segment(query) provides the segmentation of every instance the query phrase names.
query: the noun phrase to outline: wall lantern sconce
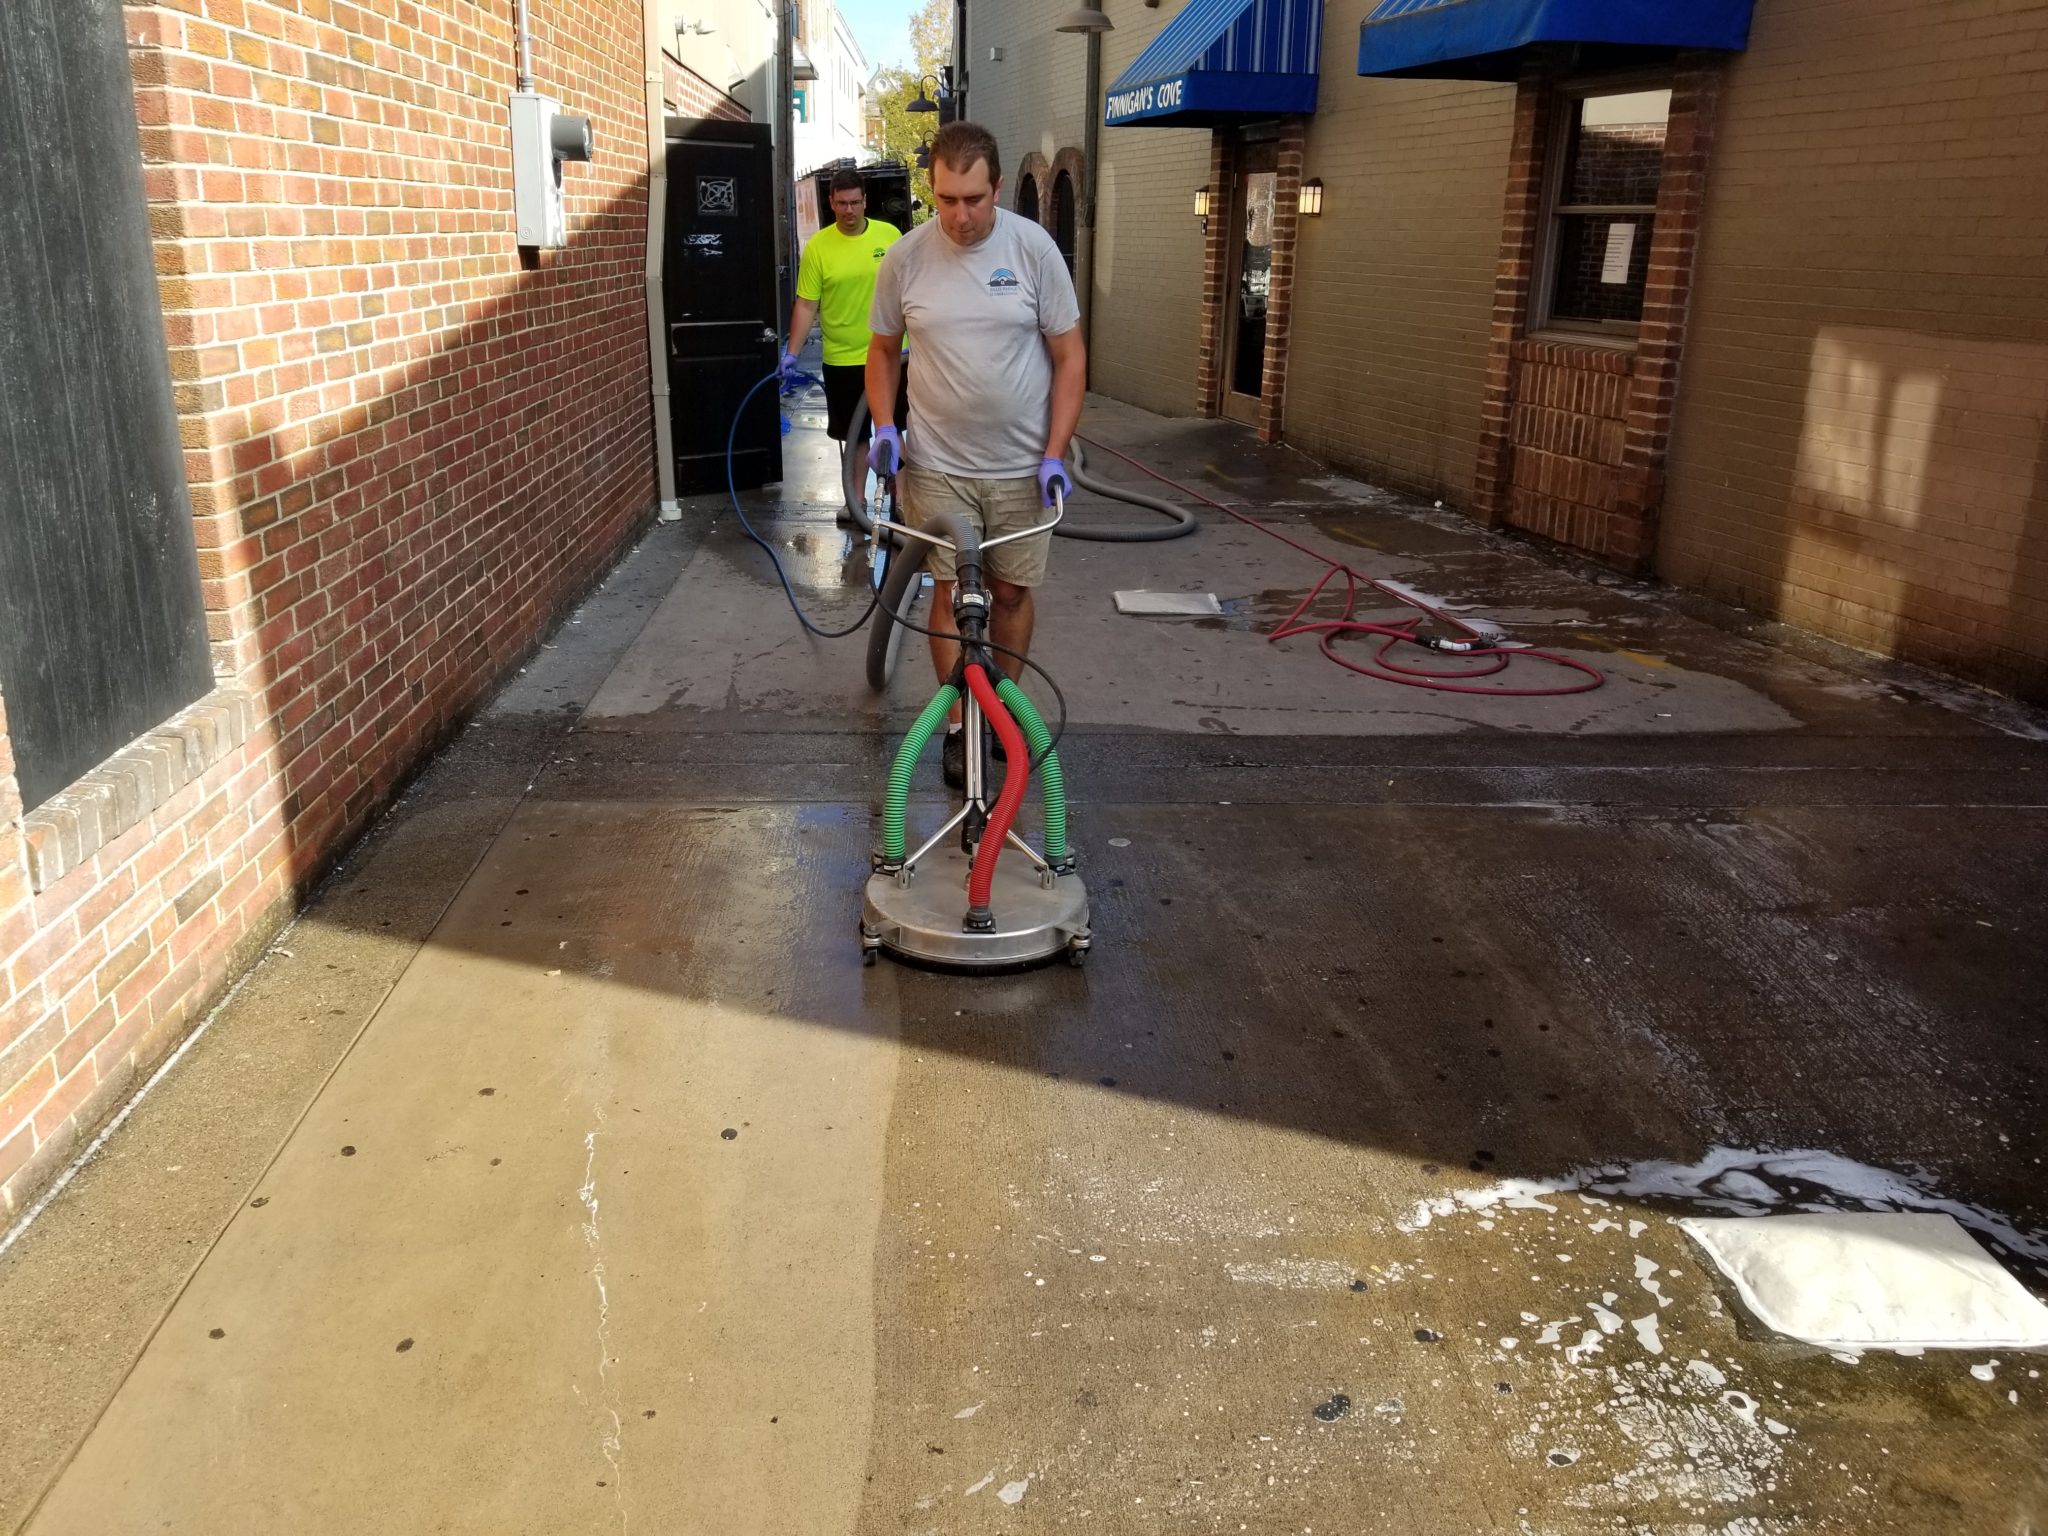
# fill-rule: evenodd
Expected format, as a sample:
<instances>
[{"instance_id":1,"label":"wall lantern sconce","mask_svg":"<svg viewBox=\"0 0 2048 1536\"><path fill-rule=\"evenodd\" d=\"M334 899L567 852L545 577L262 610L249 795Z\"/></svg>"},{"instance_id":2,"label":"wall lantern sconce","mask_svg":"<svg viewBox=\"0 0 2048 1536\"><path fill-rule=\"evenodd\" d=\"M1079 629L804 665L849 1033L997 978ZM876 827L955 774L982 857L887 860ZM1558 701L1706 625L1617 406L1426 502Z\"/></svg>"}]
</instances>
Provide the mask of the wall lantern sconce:
<instances>
[{"instance_id":1,"label":"wall lantern sconce","mask_svg":"<svg viewBox=\"0 0 2048 1536\"><path fill-rule=\"evenodd\" d=\"M1301 185L1299 196L1299 211L1301 215L1309 217L1319 217L1323 211L1324 184L1320 178L1310 178Z\"/></svg>"},{"instance_id":2,"label":"wall lantern sconce","mask_svg":"<svg viewBox=\"0 0 2048 1536\"><path fill-rule=\"evenodd\" d=\"M926 143L920 145L914 157L916 168L923 171L929 171L931 163L930 144Z\"/></svg>"},{"instance_id":3,"label":"wall lantern sconce","mask_svg":"<svg viewBox=\"0 0 2048 1536\"><path fill-rule=\"evenodd\" d=\"M924 87L925 82L931 82L934 93L940 95L944 94L941 84L935 76L925 75L919 78L917 95L904 109L910 113L927 114L937 113L939 109L937 102L925 94Z\"/></svg>"},{"instance_id":4,"label":"wall lantern sconce","mask_svg":"<svg viewBox=\"0 0 2048 1536\"><path fill-rule=\"evenodd\" d=\"M1205 185L1195 191L1194 212L1206 235L1211 208L1211 189Z\"/></svg>"},{"instance_id":5,"label":"wall lantern sconce","mask_svg":"<svg viewBox=\"0 0 2048 1536\"><path fill-rule=\"evenodd\" d=\"M1098 4L1081 6L1066 13L1054 26L1054 30L1063 33L1097 33L1113 29L1113 24Z\"/></svg>"}]
</instances>

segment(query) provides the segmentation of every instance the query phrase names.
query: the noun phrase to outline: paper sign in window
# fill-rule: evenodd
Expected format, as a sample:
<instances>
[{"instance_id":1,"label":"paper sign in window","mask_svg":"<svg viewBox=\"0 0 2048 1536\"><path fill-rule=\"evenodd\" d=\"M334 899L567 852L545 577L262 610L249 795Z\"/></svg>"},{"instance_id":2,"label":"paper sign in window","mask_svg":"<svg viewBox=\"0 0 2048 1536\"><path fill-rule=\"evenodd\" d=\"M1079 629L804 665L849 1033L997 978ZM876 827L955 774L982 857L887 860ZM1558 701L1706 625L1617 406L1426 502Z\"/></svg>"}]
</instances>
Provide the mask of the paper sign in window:
<instances>
[{"instance_id":1,"label":"paper sign in window","mask_svg":"<svg viewBox=\"0 0 2048 1536\"><path fill-rule=\"evenodd\" d=\"M1633 245L1638 226L1630 222L1616 222L1609 225L1600 280L1604 284L1618 285L1628 283Z\"/></svg>"}]
</instances>

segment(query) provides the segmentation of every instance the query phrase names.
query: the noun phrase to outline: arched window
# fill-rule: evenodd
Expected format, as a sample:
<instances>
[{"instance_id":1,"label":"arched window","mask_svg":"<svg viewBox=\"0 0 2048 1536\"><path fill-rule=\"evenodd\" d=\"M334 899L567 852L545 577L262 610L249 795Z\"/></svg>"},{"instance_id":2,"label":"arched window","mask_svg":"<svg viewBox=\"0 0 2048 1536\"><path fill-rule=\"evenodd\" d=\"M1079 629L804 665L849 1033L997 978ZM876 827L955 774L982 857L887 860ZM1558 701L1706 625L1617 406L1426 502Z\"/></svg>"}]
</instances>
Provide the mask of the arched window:
<instances>
[{"instance_id":1,"label":"arched window","mask_svg":"<svg viewBox=\"0 0 2048 1536\"><path fill-rule=\"evenodd\" d=\"M1039 221L1039 190L1036 176L1028 171L1019 176L1015 211L1021 216L1035 223Z\"/></svg>"},{"instance_id":2,"label":"arched window","mask_svg":"<svg viewBox=\"0 0 2048 1536\"><path fill-rule=\"evenodd\" d=\"M1052 190L1052 212L1051 231L1071 273L1074 264L1076 231L1075 204L1075 191L1072 176L1067 170L1061 170L1055 177Z\"/></svg>"}]
</instances>

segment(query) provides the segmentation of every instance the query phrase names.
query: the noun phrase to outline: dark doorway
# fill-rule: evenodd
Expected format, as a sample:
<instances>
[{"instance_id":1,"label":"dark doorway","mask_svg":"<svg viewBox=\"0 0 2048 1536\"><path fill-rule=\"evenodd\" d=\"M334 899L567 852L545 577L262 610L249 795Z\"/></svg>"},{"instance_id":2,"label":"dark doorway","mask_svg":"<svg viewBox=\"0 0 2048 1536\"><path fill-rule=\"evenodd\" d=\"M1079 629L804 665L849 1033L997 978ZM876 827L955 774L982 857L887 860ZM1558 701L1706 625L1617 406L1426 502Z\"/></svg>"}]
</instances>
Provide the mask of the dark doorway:
<instances>
[{"instance_id":1,"label":"dark doorway","mask_svg":"<svg viewBox=\"0 0 2048 1536\"><path fill-rule=\"evenodd\" d=\"M1020 175L1016 199L1016 212L1021 216L1035 223L1039 221L1040 200L1037 176L1027 172Z\"/></svg>"},{"instance_id":2,"label":"dark doorway","mask_svg":"<svg viewBox=\"0 0 2048 1536\"><path fill-rule=\"evenodd\" d=\"M909 171L899 164L886 163L858 168L864 187L867 216L891 224L901 233L912 229L912 194ZM834 221L830 200L830 181L838 166L815 172L812 179L818 213L818 227L822 229Z\"/></svg>"},{"instance_id":3,"label":"dark doorway","mask_svg":"<svg viewBox=\"0 0 2048 1536\"><path fill-rule=\"evenodd\" d=\"M1233 300L1230 307L1229 366L1225 414L1237 419L1255 420L1263 386L1273 227L1277 201L1277 156L1274 144L1268 140L1243 144L1239 156L1239 170L1233 183L1231 210L1235 238L1232 259L1234 269Z\"/></svg>"},{"instance_id":4,"label":"dark doorway","mask_svg":"<svg viewBox=\"0 0 2048 1536\"><path fill-rule=\"evenodd\" d=\"M774 369L779 345L773 156L770 125L706 119L668 119L668 188L664 282L677 491L686 495L725 488L726 450L735 409L750 388ZM778 481L783 477L779 396L771 386L756 392L739 425L733 448L733 484L744 489Z\"/></svg>"},{"instance_id":5,"label":"dark doorway","mask_svg":"<svg viewBox=\"0 0 2048 1536\"><path fill-rule=\"evenodd\" d=\"M0 159L0 613L0 676L23 801L31 809L208 691L212 684L194 536L150 238L128 54L120 6L60 0L5 0L0 5L0 129L11 148Z\"/></svg>"},{"instance_id":6,"label":"dark doorway","mask_svg":"<svg viewBox=\"0 0 2048 1536\"><path fill-rule=\"evenodd\" d=\"M1071 174L1062 169L1054 178L1052 190L1052 220L1051 231L1071 273L1074 265L1076 232L1075 203L1075 189Z\"/></svg>"}]
</instances>

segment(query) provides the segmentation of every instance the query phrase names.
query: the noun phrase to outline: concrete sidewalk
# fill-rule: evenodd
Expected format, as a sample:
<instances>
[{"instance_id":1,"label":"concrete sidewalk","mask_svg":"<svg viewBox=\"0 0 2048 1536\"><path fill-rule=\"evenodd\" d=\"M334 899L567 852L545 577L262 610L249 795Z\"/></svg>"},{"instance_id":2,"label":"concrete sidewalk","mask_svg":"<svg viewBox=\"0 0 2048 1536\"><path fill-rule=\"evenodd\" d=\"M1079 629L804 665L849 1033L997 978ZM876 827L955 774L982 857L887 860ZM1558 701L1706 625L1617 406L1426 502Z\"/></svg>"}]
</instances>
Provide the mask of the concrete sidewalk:
<instances>
[{"instance_id":1,"label":"concrete sidewalk","mask_svg":"<svg viewBox=\"0 0 2048 1536\"><path fill-rule=\"evenodd\" d=\"M933 686L915 650L885 697L868 694L859 645L802 639L763 558L716 499L655 533L429 775L0 1265L0 1528L38 1532L1116 1532L2028 1532L2048 1526L2048 1359L2015 1354L1839 1358L1757 1333L1670 1222L1685 1206L1563 1191L1512 1204L1454 1193L1728 1149L1818 1148L2003 1215L2031 1242L2048 1224L2041 1086L2048 1059L2048 753L2022 711L1729 623L1356 484L1232 429L1092 402L1087 431L1308 541L1604 668L1607 686L1572 698L1491 701L1374 683L1264 634L1320 573L1309 560L1207 510L1198 536L1166 545L1057 544L1035 651L1073 705L1066 758L1098 937L1091 965L973 981L859 962L855 920L888 747ZM860 553L832 518L832 459L806 403L781 491L747 498L821 621L859 612ZM1220 620L1136 620L1114 612L1118 588L1214 591ZM935 762L916 786L915 817L942 814ZM2048 1244L2011 1267L2043 1291ZM1148 518L1082 499L1076 521Z\"/></svg>"}]
</instances>

